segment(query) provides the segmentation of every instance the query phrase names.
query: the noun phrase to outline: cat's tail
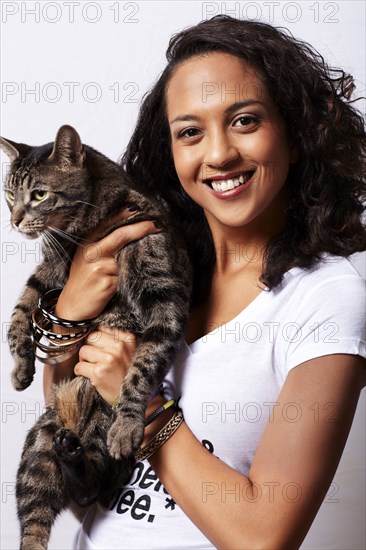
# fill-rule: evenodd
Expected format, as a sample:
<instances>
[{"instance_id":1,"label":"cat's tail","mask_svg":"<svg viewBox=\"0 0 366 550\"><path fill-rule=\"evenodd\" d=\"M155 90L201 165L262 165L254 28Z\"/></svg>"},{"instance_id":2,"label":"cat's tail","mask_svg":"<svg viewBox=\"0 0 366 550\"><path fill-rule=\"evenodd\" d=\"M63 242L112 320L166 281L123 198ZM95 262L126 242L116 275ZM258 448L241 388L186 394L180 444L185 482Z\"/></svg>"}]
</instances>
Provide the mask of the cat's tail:
<instances>
[{"instance_id":1,"label":"cat's tail","mask_svg":"<svg viewBox=\"0 0 366 550\"><path fill-rule=\"evenodd\" d=\"M62 485L62 475L52 450L52 435L57 427L51 411L47 411L40 417L27 436L17 475L16 492L18 517L20 522L21 532L20 550L47 550L52 525L59 513L66 507L67 501Z\"/></svg>"}]
</instances>

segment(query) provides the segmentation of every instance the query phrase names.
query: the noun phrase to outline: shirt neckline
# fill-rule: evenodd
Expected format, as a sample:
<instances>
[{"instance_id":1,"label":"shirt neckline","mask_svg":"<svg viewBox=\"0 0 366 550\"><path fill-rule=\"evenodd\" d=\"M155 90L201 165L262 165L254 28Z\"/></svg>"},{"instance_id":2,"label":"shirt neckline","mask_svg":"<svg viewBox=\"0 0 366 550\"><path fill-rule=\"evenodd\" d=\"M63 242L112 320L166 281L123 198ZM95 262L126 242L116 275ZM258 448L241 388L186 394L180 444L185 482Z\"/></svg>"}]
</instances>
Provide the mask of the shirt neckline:
<instances>
[{"instance_id":1,"label":"shirt neckline","mask_svg":"<svg viewBox=\"0 0 366 550\"><path fill-rule=\"evenodd\" d=\"M231 325L236 323L240 319L248 314L251 310L259 305L264 299L268 294L268 289L266 286L249 304L234 317L224 324L220 325L219 329L225 327L229 328ZM207 337L213 337L218 328L216 328L189 344L184 340L185 347L192 353L196 352L203 344L206 344Z\"/></svg>"}]
</instances>

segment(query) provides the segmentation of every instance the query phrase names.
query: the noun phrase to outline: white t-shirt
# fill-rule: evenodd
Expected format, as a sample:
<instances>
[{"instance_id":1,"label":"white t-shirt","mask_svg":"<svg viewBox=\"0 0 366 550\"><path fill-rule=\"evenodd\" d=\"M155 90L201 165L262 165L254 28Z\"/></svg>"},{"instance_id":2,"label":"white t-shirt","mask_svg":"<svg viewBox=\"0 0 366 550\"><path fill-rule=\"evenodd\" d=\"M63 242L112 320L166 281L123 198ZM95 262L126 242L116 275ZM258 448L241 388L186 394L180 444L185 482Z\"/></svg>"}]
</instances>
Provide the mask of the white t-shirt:
<instances>
[{"instance_id":1,"label":"white t-shirt","mask_svg":"<svg viewBox=\"0 0 366 550\"><path fill-rule=\"evenodd\" d=\"M166 379L167 395L181 396L179 404L183 411L185 421L194 434L211 452L236 470L247 475L263 432L287 375L291 369L309 359L330 354L343 353L366 356L365 313L366 294L365 282L348 260L340 257L323 254L323 260L310 270L294 268L285 273L282 284L272 291L264 290L236 317L221 327L213 327L212 331L189 346L183 342L177 361ZM75 549L139 549L148 550L208 549L214 547L185 515L170 496L157 478L148 461L138 462L128 486L119 490L107 510L98 504L90 508L75 540ZM291 421L296 421L302 413L298 404L289 402L281 412ZM210 492L216 491L215 485L205 485L202 496L209 503ZM187 465L187 485L189 486L189 465Z\"/></svg>"}]
</instances>

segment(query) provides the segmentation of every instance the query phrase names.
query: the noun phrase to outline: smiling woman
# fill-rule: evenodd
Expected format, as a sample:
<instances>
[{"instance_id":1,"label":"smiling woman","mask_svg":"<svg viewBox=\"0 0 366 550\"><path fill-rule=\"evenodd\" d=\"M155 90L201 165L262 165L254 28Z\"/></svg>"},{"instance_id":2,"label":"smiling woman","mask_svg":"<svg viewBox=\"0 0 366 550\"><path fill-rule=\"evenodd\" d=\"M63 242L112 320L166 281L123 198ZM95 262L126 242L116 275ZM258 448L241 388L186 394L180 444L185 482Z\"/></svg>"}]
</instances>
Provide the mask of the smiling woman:
<instances>
[{"instance_id":1,"label":"smiling woman","mask_svg":"<svg viewBox=\"0 0 366 550\"><path fill-rule=\"evenodd\" d=\"M190 318L180 352L165 382L165 396L154 395L145 414L149 417L138 462L127 486L117 489L107 508L97 504L89 509L74 543L77 548L185 549L192 548L297 549L302 543L330 486L346 443L365 376L365 283L347 257L366 248L366 231L362 221L365 186L366 134L362 117L351 104L352 78L327 66L321 56L308 45L267 24L219 16L173 35L167 53L168 64L142 105L137 125L121 163L145 190L166 201L189 247L195 273ZM78 363L46 371L46 385L70 372L88 377L111 405L110 388L121 386L129 370L136 343L133 337L127 347L104 331L102 341L81 347ZM70 276L57 305L57 314L66 319L90 316L101 295L93 269L77 251ZM185 420L172 428L173 409L164 405L172 397L178 400ZM100 264L98 283L113 289L113 276ZM255 262L248 254L249 249L255 249ZM275 331L266 336L268 326Z\"/></svg>"},{"instance_id":2,"label":"smiling woman","mask_svg":"<svg viewBox=\"0 0 366 550\"><path fill-rule=\"evenodd\" d=\"M215 230L215 224L239 228L238 237L259 247L263 245L263 235L258 243L258 227L266 227L266 240L279 231L279 219L284 223L285 195L280 193L288 175L289 164L296 161L297 149L288 143L285 125L264 85L255 72L238 58L228 54L214 52L204 56L195 56L178 67L167 87L166 98L172 138L172 152L176 171L183 188L195 203L203 208L212 234ZM228 90L253 90L253 96L242 102L231 93L221 94L224 87ZM205 103L202 102L202 92L207 82L218 84L219 92L210 95Z\"/></svg>"}]
</instances>

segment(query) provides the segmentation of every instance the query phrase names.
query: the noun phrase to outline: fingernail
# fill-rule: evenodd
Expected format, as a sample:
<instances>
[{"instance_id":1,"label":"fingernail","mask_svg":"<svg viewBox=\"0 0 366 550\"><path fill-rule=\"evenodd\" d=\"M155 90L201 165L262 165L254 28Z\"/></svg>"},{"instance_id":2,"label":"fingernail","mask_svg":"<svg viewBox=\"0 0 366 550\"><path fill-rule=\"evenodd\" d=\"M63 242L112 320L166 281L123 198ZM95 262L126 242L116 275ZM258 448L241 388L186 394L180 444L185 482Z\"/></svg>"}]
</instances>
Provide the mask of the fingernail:
<instances>
[{"instance_id":1,"label":"fingernail","mask_svg":"<svg viewBox=\"0 0 366 550\"><path fill-rule=\"evenodd\" d=\"M154 224L157 229L163 229L164 226L163 225L160 221L161 220L156 220L155 219Z\"/></svg>"},{"instance_id":2,"label":"fingernail","mask_svg":"<svg viewBox=\"0 0 366 550\"><path fill-rule=\"evenodd\" d=\"M131 212L135 212L141 210L141 209L137 204L134 204L127 206L127 210Z\"/></svg>"}]
</instances>

